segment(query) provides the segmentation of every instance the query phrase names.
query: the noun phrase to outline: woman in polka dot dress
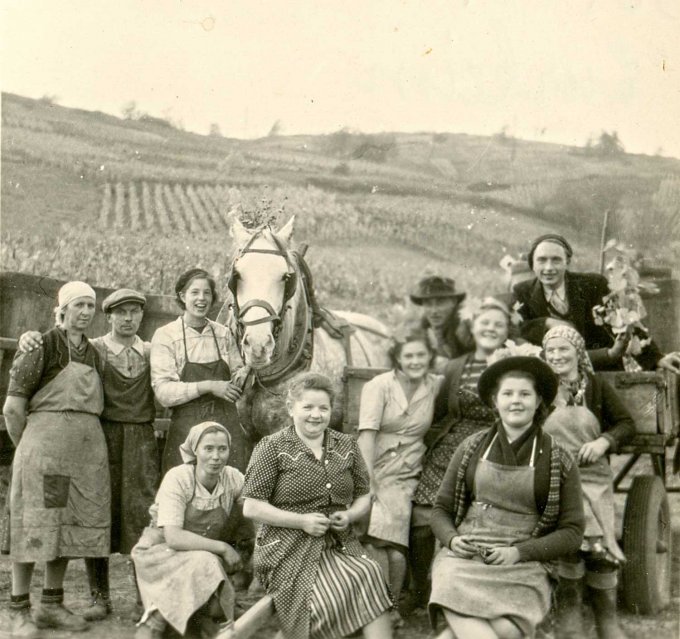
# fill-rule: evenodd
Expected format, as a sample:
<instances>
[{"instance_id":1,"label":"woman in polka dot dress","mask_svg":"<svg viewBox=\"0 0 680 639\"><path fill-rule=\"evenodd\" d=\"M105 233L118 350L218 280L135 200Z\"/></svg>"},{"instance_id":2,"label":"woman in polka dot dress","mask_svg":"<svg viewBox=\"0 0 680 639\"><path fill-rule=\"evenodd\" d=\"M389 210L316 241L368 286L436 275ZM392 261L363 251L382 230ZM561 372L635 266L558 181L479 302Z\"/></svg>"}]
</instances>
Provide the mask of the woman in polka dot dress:
<instances>
[{"instance_id":1,"label":"woman in polka dot dress","mask_svg":"<svg viewBox=\"0 0 680 639\"><path fill-rule=\"evenodd\" d=\"M393 605L380 567L368 557L353 531L352 524L366 515L370 507L369 482L366 467L355 440L348 435L328 429L334 395L332 383L324 375L305 373L295 378L289 388L287 406L293 425L263 439L254 450L247 472L243 490L244 514L262 524L257 538L253 559L257 575L273 599L282 632L289 639L329 639L350 635L361 629L365 638L386 639L392 636L388 612Z\"/></svg>"}]
</instances>

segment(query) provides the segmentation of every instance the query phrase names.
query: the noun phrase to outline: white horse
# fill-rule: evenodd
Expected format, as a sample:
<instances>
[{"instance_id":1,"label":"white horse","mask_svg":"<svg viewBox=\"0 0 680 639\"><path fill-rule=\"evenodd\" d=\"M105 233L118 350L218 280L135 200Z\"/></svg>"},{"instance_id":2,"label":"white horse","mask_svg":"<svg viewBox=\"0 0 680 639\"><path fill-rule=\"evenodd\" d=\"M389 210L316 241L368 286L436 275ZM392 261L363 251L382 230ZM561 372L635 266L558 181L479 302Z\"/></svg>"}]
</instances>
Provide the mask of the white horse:
<instances>
[{"instance_id":1,"label":"white horse","mask_svg":"<svg viewBox=\"0 0 680 639\"><path fill-rule=\"evenodd\" d=\"M228 284L229 295L217 319L228 326L238 342L244 361L251 371L240 407L242 421L248 429L260 436L275 432L288 423L285 402L286 385L292 376L305 370L323 373L335 382L339 392L333 413L332 425L338 427L342 421L342 375L346 365L361 367L386 367L390 366L387 352L391 342L387 328L374 318L351 312L325 312L316 305L307 268L301 255L289 249L294 223L294 216L277 232L265 226L249 231L237 219L232 222L231 233L234 240L235 252Z\"/></svg>"}]
</instances>

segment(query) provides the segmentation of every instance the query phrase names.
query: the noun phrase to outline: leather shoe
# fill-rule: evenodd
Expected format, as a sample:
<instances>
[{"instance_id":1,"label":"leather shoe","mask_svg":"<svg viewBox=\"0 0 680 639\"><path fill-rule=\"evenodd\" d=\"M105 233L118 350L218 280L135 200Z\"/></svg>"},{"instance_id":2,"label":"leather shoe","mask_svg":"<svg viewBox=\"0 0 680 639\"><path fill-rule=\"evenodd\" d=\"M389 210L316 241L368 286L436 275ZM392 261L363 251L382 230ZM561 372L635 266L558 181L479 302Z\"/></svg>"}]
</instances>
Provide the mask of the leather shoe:
<instances>
[{"instance_id":1,"label":"leather shoe","mask_svg":"<svg viewBox=\"0 0 680 639\"><path fill-rule=\"evenodd\" d=\"M83 613L82 617L88 621L98 621L102 620L108 616L112 609L110 599L98 593L95 593L90 604Z\"/></svg>"},{"instance_id":2,"label":"leather shoe","mask_svg":"<svg viewBox=\"0 0 680 639\"><path fill-rule=\"evenodd\" d=\"M74 614L61 603L43 603L37 609L34 616L35 624L40 628L49 628L66 630L72 632L80 632L86 630L88 626L87 622L82 616Z\"/></svg>"}]
</instances>

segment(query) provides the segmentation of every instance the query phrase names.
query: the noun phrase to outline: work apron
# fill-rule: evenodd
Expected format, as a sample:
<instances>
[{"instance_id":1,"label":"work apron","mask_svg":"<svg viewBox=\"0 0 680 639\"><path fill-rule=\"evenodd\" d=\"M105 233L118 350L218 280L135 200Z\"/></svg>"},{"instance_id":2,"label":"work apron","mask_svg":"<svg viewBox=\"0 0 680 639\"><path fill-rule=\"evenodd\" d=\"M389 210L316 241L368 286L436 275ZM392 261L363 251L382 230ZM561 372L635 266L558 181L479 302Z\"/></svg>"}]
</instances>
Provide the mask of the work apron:
<instances>
[{"instance_id":1,"label":"work apron","mask_svg":"<svg viewBox=\"0 0 680 639\"><path fill-rule=\"evenodd\" d=\"M616 540L615 509L613 485L613 473L606 455L594 463L579 466L585 519L586 524L582 549L589 552L598 542L619 561L624 561L625 557ZM583 445L600 437L602 433L599 419L585 406L565 406L558 395L559 404L547 418L543 427L543 431L553 436L557 443L567 450L575 457Z\"/></svg>"},{"instance_id":2,"label":"work apron","mask_svg":"<svg viewBox=\"0 0 680 639\"><path fill-rule=\"evenodd\" d=\"M169 469L182 463L179 447L185 440L190 430L194 425L207 421L215 421L224 426L231 434L231 446L228 464L245 473L251 450L249 440L240 423L235 403L220 399L211 394L204 394L182 405L176 406L172 409L172 416L163 454L162 475ZM213 362L200 363L190 362L188 357L184 324L182 323L185 364L180 374L180 381L187 383L215 380L220 381L228 381L232 378L229 366L222 358L214 329L210 326L218 358Z\"/></svg>"},{"instance_id":3,"label":"work apron","mask_svg":"<svg viewBox=\"0 0 680 639\"><path fill-rule=\"evenodd\" d=\"M29 401L27 423L14 457L10 499L11 521L10 553L13 560L23 562L50 561L60 557L108 557L110 547L110 488L106 444L98 416L103 410L103 395L100 377L94 368L71 360L69 341L69 363L56 377L38 391Z\"/></svg>"},{"instance_id":4,"label":"work apron","mask_svg":"<svg viewBox=\"0 0 680 639\"><path fill-rule=\"evenodd\" d=\"M160 477L158 459L158 450L153 425L155 414L155 405L148 364L140 375L132 378L124 376L108 360L107 348L103 379L104 395L104 409L101 422L107 446L111 484L111 552L129 553L138 540L148 521L148 509L153 504Z\"/></svg>"},{"instance_id":5,"label":"work apron","mask_svg":"<svg viewBox=\"0 0 680 639\"><path fill-rule=\"evenodd\" d=\"M160 529L148 527L132 552L146 617L154 610L158 610L165 620L183 635L189 620L194 613L206 604L219 589L218 600L227 620L233 620L235 593L226 573L223 561L218 555L204 550L176 551L168 547ZM191 505L193 495L185 509L183 529L213 540L227 541L230 517L221 506L208 510L200 510Z\"/></svg>"},{"instance_id":6,"label":"work apron","mask_svg":"<svg viewBox=\"0 0 680 639\"><path fill-rule=\"evenodd\" d=\"M546 568L538 561L521 562L511 565L487 565L479 554L472 559L456 558L449 548L442 548L434 560L432 571L432 591L430 604L433 608L442 607L464 615L487 619L508 617L522 629L524 636L532 636L536 626L547 614L550 604L550 585ZM477 464L474 480L475 498L458 529L458 535L465 535L470 542L482 548L510 546L530 538L540 516L536 507L534 488L535 460L537 441L534 437L530 466L507 466L487 460L495 438Z\"/></svg>"}]
</instances>

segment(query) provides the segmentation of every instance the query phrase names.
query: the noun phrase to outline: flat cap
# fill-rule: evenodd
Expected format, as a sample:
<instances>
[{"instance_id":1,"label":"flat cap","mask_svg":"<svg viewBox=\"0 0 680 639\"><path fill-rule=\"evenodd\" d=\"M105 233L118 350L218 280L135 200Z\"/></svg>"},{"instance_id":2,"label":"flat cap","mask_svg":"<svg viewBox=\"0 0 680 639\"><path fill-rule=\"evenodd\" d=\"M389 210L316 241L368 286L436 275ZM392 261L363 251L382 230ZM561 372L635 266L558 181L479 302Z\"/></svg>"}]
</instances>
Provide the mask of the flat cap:
<instances>
[{"instance_id":1,"label":"flat cap","mask_svg":"<svg viewBox=\"0 0 680 639\"><path fill-rule=\"evenodd\" d=\"M106 313L113 309L115 307L125 303L131 302L140 304L143 308L146 302L146 297L142 294L132 289L123 288L115 291L105 298L102 303L102 310Z\"/></svg>"}]
</instances>

